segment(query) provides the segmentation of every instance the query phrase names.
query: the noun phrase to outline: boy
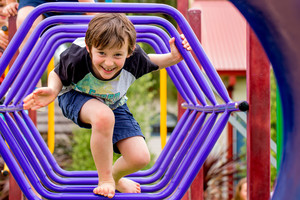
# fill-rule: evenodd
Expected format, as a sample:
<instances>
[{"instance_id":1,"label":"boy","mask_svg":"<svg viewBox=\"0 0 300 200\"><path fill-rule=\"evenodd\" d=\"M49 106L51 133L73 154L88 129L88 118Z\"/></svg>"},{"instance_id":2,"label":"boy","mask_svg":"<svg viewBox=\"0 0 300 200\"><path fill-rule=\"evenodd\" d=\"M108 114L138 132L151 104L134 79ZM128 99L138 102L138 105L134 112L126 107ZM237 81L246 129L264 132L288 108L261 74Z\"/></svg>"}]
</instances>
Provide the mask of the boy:
<instances>
[{"instance_id":1,"label":"boy","mask_svg":"<svg viewBox=\"0 0 300 200\"><path fill-rule=\"evenodd\" d=\"M61 54L60 62L50 74L48 81L48 87L38 89L24 99L24 109L37 109L47 105L58 96L59 104L65 116L73 121L81 127L91 128L92 132L90 144L93 157L99 177L99 183L93 192L110 198L114 196L116 188L119 192L132 193L141 193L140 184L123 177L141 169L149 163L150 155L142 133L139 126L128 109L126 102L126 92L131 84L138 78L147 73L173 65L181 61L182 57L175 45L175 38L170 39L171 54L153 54L147 55L136 43L136 33L133 25L125 14L113 13L100 13L90 21L85 38L86 45L82 47L74 44ZM113 151L123 154L113 166ZM187 50L191 49L184 36L182 44Z\"/></svg>"}]
</instances>

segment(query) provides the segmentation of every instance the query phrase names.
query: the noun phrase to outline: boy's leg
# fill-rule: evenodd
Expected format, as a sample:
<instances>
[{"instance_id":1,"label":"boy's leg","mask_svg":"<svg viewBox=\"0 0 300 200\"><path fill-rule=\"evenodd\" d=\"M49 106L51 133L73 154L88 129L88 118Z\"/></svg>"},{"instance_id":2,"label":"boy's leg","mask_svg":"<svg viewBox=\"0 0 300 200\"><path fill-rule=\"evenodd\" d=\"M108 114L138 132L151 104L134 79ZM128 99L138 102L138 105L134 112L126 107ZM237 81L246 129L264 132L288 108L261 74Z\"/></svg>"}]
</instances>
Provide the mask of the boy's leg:
<instances>
[{"instance_id":1,"label":"boy's leg","mask_svg":"<svg viewBox=\"0 0 300 200\"><path fill-rule=\"evenodd\" d=\"M112 138L114 126L114 115L111 109L107 106L99 101L95 99L90 99L85 103L81 109L80 114L80 120L85 123L91 124L92 128L92 132L90 144L93 157L98 173L99 179L98 187L94 189L94 193L98 194L112 198L115 193L115 183L112 174L113 152Z\"/></svg>"},{"instance_id":2,"label":"boy's leg","mask_svg":"<svg viewBox=\"0 0 300 200\"><path fill-rule=\"evenodd\" d=\"M24 21L25 19L28 15L35 7L31 6L24 6L26 7L22 7L18 12L16 24L18 30L19 28ZM34 22L31 27L26 36L21 44L19 48L19 51L21 51L25 45L27 41L32 34L37 25L44 19L44 16L42 15L40 15ZM37 87L41 87L42 85L42 83L40 79L38 83L37 82Z\"/></svg>"},{"instance_id":3,"label":"boy's leg","mask_svg":"<svg viewBox=\"0 0 300 200\"><path fill-rule=\"evenodd\" d=\"M17 19L17 29L18 29L28 15L34 8L33 6L24 6L26 7L22 7L18 12ZM29 31L24 40L20 46L19 50L21 51L23 48L26 42L32 33L35 28L44 18L43 14L42 16L41 14L35 21Z\"/></svg>"},{"instance_id":4,"label":"boy's leg","mask_svg":"<svg viewBox=\"0 0 300 200\"><path fill-rule=\"evenodd\" d=\"M140 185L135 182L123 177L139 170L146 166L150 161L150 154L146 143L144 139L140 136L135 136L133 137L127 138L117 142L117 146L120 151L122 155L115 163L113 167L113 176L116 183L116 188L119 192L126 193L141 193Z\"/></svg>"}]
</instances>

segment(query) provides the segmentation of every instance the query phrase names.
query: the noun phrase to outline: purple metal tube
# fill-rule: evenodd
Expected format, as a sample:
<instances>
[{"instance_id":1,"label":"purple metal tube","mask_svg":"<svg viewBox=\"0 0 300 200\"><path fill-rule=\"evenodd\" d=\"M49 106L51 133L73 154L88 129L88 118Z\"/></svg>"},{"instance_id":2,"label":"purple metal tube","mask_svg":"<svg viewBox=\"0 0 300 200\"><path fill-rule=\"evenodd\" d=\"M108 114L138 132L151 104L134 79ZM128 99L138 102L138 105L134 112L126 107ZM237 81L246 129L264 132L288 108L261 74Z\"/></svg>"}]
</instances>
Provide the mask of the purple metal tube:
<instances>
[{"instance_id":1,"label":"purple metal tube","mask_svg":"<svg viewBox=\"0 0 300 200\"><path fill-rule=\"evenodd\" d=\"M184 32L188 31L189 33L185 33L186 37L191 44L192 48L193 48L194 52L199 52L204 55L199 56L206 62L202 63L200 58L200 61L205 69L207 65L211 65L207 58L203 51L199 42L196 38L188 24L185 20L182 15L173 8L162 4L158 6L154 4L144 4L142 8L140 3L138 8L130 7L135 4L111 4L110 7L105 7L109 4L79 4L77 6L75 2L70 4L66 3L50 3L45 7L46 3L40 6L33 12L28 16L27 21L28 19L28 24L24 23L20 28L20 32L26 30L26 25L29 26L40 13L48 11L52 9L62 11L71 11L67 9L75 10L78 9L82 11L93 12L96 10L104 12L122 12L126 10L126 12L150 12L151 10L155 13L158 12L162 12L170 15L181 22L179 24ZM212 76L208 73L211 78L212 83L216 86L222 88L222 84L219 86L221 82L215 71L213 67L208 67L208 71L211 71ZM193 72L199 72L199 68L190 67ZM197 81L202 81L198 74L196 74ZM179 48L179 49L183 55L184 48ZM200 46L194 48L194 42ZM225 88L225 94L227 89L223 85L223 89ZM3 64L0 60L0 66ZM10 52L10 48L8 48L8 52ZM219 94L223 97L225 95ZM205 91L207 88L204 88ZM213 102L214 105L216 102ZM209 94L209 98L211 97Z\"/></svg>"},{"instance_id":2,"label":"purple metal tube","mask_svg":"<svg viewBox=\"0 0 300 200\"><path fill-rule=\"evenodd\" d=\"M198 104L194 95L193 94L191 89L184 78L183 78L181 73L176 73L178 68L179 67L183 68L185 64L182 61L175 66L170 67L166 68L167 71L171 79L178 90L182 96L188 103L189 104L193 103L193 105L197 105ZM145 35L145 33L142 35L145 37L154 37L150 39L142 39L141 42L145 42L149 44L154 48L157 53L167 53L168 51L166 47L167 46L159 46L156 44L164 44L162 43L158 43L160 39L157 35L149 34ZM163 48L163 51L159 49L159 48ZM153 39L157 40L154 43Z\"/></svg>"},{"instance_id":3,"label":"purple metal tube","mask_svg":"<svg viewBox=\"0 0 300 200\"><path fill-rule=\"evenodd\" d=\"M173 148L179 148L181 143L180 139L185 137L186 132L182 131L185 123L190 124L192 124L194 119L193 120L193 116L190 115L191 111L190 110L186 110L179 121L172 133L167 143L152 168L148 170L136 172L130 175L128 175L129 177L134 176L139 177L144 176L148 176L158 171L159 168L162 168L162 164L167 161L166 160L165 158L167 158L174 154L176 153L168 151L170 150L172 146L176 146Z\"/></svg>"},{"instance_id":4,"label":"purple metal tube","mask_svg":"<svg viewBox=\"0 0 300 200\"><path fill-rule=\"evenodd\" d=\"M10 70L5 79L0 86L0 98L2 98L12 83L15 77L18 73L29 54L33 48L43 30L49 26L54 24L67 23L88 23L92 17L93 16L81 16L77 18L78 17L72 16L68 16L68 19L59 17L58 16L54 16L45 19L36 27L31 35L25 44L22 50L11 67ZM17 31L14 37L7 47L6 51L11 53L6 57L5 56L6 54L4 53L0 60L0 64L1 63L1 59L5 59L5 62L9 62L11 59L9 55L12 55L19 49L14 46L15 42L16 43L14 38L18 35L19 31ZM17 38L18 41L21 38Z\"/></svg>"},{"instance_id":5,"label":"purple metal tube","mask_svg":"<svg viewBox=\"0 0 300 200\"><path fill-rule=\"evenodd\" d=\"M51 178L56 182L64 184L71 184L71 181L62 181L55 179L55 176L54 179L51 175L50 179ZM75 180L73 180L74 182L74 184L78 184L80 182L75 182ZM94 183L95 185L95 182L93 181L91 182L90 183L90 184ZM87 182L85 183L80 183L83 184L89 183ZM30 146L36 146L34 145L30 144L32 145ZM50 42L49 45L51 45L52 46ZM159 176L157 179L160 178ZM51 56L51 53L50 54Z\"/></svg>"},{"instance_id":6,"label":"purple metal tube","mask_svg":"<svg viewBox=\"0 0 300 200\"><path fill-rule=\"evenodd\" d=\"M169 184L167 188L162 192L164 196L169 196L171 192L175 189L178 190L177 186L181 183L182 179L185 175L186 170L192 162L197 154L197 151L201 148L199 147L203 148L202 143L197 141L201 141L203 142L209 133L215 122L217 116L216 114L212 114L204 125L195 139L193 143L188 152L181 162L181 164L180 164L180 160L176 159L178 163L174 163L176 166L176 164L180 165L176 172L173 177L168 177L172 175L168 174L165 175L167 175L167 179L172 179ZM157 189L155 188L151 188L152 186L148 186L150 187L149 189ZM186 184L191 184L192 182L188 183ZM145 186L145 187L149 187L147 186Z\"/></svg>"},{"instance_id":7,"label":"purple metal tube","mask_svg":"<svg viewBox=\"0 0 300 200\"><path fill-rule=\"evenodd\" d=\"M138 195L139 199L142 199L143 197L143 195ZM150 198L148 196L144 198ZM158 198L158 196L154 197L157 198ZM134 198L129 198L132 199ZM75 199L74 197L73 199ZM125 194L125 196L126 196L126 195ZM155 195L154 194L154 196L155 196Z\"/></svg>"},{"instance_id":8,"label":"purple metal tube","mask_svg":"<svg viewBox=\"0 0 300 200\"><path fill-rule=\"evenodd\" d=\"M49 57L51 57L53 53L51 53L47 52ZM47 43L47 45L52 46L52 45L51 41L50 43ZM54 181L61 183L60 181L56 180ZM48 62L47 59L48 58L44 59L47 60L45 62L47 63ZM55 38L54 40L55 42L57 38ZM58 46L57 44L56 46ZM47 47L46 49L48 49ZM41 71L43 71L42 69ZM43 57L43 56L42 55L42 57ZM35 73L36 73L36 72L35 71Z\"/></svg>"},{"instance_id":9,"label":"purple metal tube","mask_svg":"<svg viewBox=\"0 0 300 200\"><path fill-rule=\"evenodd\" d=\"M172 68L170 67L169 67L165 69L173 82L176 88L182 96L184 100L191 103L191 100L193 103L197 103L195 97L196 96L189 95L192 93L188 93L184 92L187 91L192 90L184 84L179 84L181 83L177 76L175 75L178 75L174 73ZM162 53L157 44L152 40L148 38L139 38L138 37L137 42L142 42L147 43L153 47L155 51L155 52L160 54ZM145 37L147 37L146 35ZM174 67L176 67L175 65Z\"/></svg>"},{"instance_id":10,"label":"purple metal tube","mask_svg":"<svg viewBox=\"0 0 300 200\"><path fill-rule=\"evenodd\" d=\"M37 197L32 190L26 179L23 175L23 173L11 152L4 140L2 136L0 138L0 143L1 147L0 149L0 153L5 162L10 170L11 174L13 175L19 186L25 195L28 199L36 200L40 200L41 199ZM0 120L0 128L4 126L2 125L6 123L4 121L1 117Z\"/></svg>"},{"instance_id":11,"label":"purple metal tube","mask_svg":"<svg viewBox=\"0 0 300 200\"><path fill-rule=\"evenodd\" d=\"M181 131L186 134L183 134L179 135L176 139L176 144L171 146L170 147L168 151L169 151L167 155L164 159L159 168L155 174L149 177L147 177L147 179L142 178L138 178L134 179L136 181L143 184L147 184L152 183L158 180L162 177L165 172L169 170L168 167L171 164L174 157L179 149L178 146L180 146L181 148L182 143L185 139L186 135L187 135L190 128L194 122L196 118L197 112L192 112L186 124L183 126ZM143 186L142 190L143 192L145 187L146 189L146 186ZM175 171L173 170L172 172L174 173ZM179 166L175 166L176 168Z\"/></svg>"},{"instance_id":12,"label":"purple metal tube","mask_svg":"<svg viewBox=\"0 0 300 200\"><path fill-rule=\"evenodd\" d=\"M50 152L43 139L37 130L35 126L27 114L23 110L21 113L25 122L30 130L30 133L25 132L27 138L33 137L33 139L37 140L38 144L37 148L44 153L48 161L52 167L55 172L63 176L70 177L83 177L81 176L90 177L97 177L96 171L66 171L59 166ZM190 111L191 110L187 110L183 115L174 130L165 147L158 158L154 165L150 170L140 171L128 176L148 176L156 172L161 165L162 161L163 163L169 152L169 148L174 145L176 145L178 149L181 143L180 138L185 137L181 134L186 134L182 130L184 123L191 124L193 123L193 119L189 117Z\"/></svg>"},{"instance_id":13,"label":"purple metal tube","mask_svg":"<svg viewBox=\"0 0 300 200\"><path fill-rule=\"evenodd\" d=\"M30 130L29 133L25 132L25 136L29 141L33 139L34 141L35 139L39 146L35 146L38 150L32 149L36 151L35 154L39 155L38 154L37 152L42 151L40 152L44 153L47 160L55 172L63 176L72 177L96 177L98 176L96 171L67 171L63 169L60 168L55 159L49 150L43 139L33 123L29 117L25 112L26 111L22 111L21 113L26 125L27 125L28 129ZM40 160L39 156L37 156Z\"/></svg>"},{"instance_id":14,"label":"purple metal tube","mask_svg":"<svg viewBox=\"0 0 300 200\"><path fill-rule=\"evenodd\" d=\"M137 24L141 23L140 20L136 21L136 19L142 18L144 23L151 24L157 24L163 26L171 35L171 36L175 37L175 42L178 49L182 55L185 60L185 61L189 67L190 71L185 69L180 69L181 72L184 76L186 80L187 78L188 83L192 83L196 80L201 88L203 92L211 102L214 105L218 104L213 93L207 82L200 69L190 52L185 49L181 50L183 48L181 43L182 39L181 39L179 34L173 25L169 22L166 20L153 16L151 17L137 17L132 19L133 23ZM202 93L198 92L199 89L194 85L196 84L190 84L191 88L192 87L195 94L199 100L203 105L207 105L205 101L203 101L203 97ZM156 27L151 27L151 32L159 31L160 30ZM193 75L193 76L191 76L190 73L191 71ZM163 37L166 34L162 34ZM163 38L165 40L169 40L167 39ZM195 79L194 80L193 77L194 75ZM168 38L167 35L165 38ZM150 31L149 28L148 31Z\"/></svg>"},{"instance_id":15,"label":"purple metal tube","mask_svg":"<svg viewBox=\"0 0 300 200\"><path fill-rule=\"evenodd\" d=\"M47 27L45 26L50 24L48 23L52 23L56 22L56 23L61 19L56 17L55 19L49 20L42 24L38 27L38 31L34 32L33 37L36 38L31 40L31 41L36 41L38 35L39 35L39 30L40 31L44 30L41 28ZM72 23L74 23L75 20L76 24L77 22L80 23L87 22L89 21L91 17L83 17L83 19L78 19L80 20L71 19L73 20ZM137 17L138 18L134 20L138 21L137 22L141 23L141 21L142 21L144 17L140 18L141 17ZM62 19L60 20L66 23L70 23L70 21L69 21L65 19ZM34 42L31 43L33 44L29 45L28 44L28 48L31 49L30 47L32 47ZM132 17L133 19L136 18L136 17ZM29 59L32 60L36 60L34 59ZM16 63L18 63L17 60ZM195 90L196 92L198 91L196 90ZM161 18L156 18L159 19ZM36 55L38 54L33 54ZM5 86L5 81L4 84ZM171 25L170 23L169 25ZM23 52L25 52L24 50ZM186 77L188 77L187 75ZM24 48L25 50L25 47Z\"/></svg>"},{"instance_id":16,"label":"purple metal tube","mask_svg":"<svg viewBox=\"0 0 300 200\"><path fill-rule=\"evenodd\" d=\"M44 189L39 180L34 176L34 172L32 172L33 177L32 175L28 176L28 178L38 193L42 195L44 197L48 199L58 199L56 198L63 199L106 199L106 198L89 193L88 194L84 193L73 193L75 194L67 193L54 193L47 191L49 190ZM150 194L144 193L146 194L116 194L115 199L158 199L156 200L162 199L166 197L166 194L163 194L159 193L148 195ZM9 133L7 125L4 123L0 123L1 132L7 135L4 137L8 137L10 145L15 153L19 156L18 154L22 154L18 148L16 149L12 142L14 139ZM23 168L25 172L31 171L29 170L27 165L22 165ZM8 120L11 117L7 114L5 114ZM27 162L23 159L21 159L21 163ZM3 122L3 120L0 121ZM13 124L12 120L11 121Z\"/></svg>"},{"instance_id":17,"label":"purple metal tube","mask_svg":"<svg viewBox=\"0 0 300 200\"><path fill-rule=\"evenodd\" d=\"M85 18L82 20L80 20L78 21L82 23L84 20L85 22L89 20L91 18ZM142 21L140 20L143 19L138 17L138 20L135 21ZM58 20L59 18L55 20L51 20L52 22ZM45 27L45 25L41 26L44 27ZM186 77L189 77L187 74ZM195 88L194 91L197 91ZM68 21L64 20L67 22L70 22ZM204 102L202 101L201 101L202 103ZM34 60L36 59L31 59ZM49 19L48 21L50 21ZM138 22L140 23L142 22ZM34 55L36 55L35 53Z\"/></svg>"},{"instance_id":18,"label":"purple metal tube","mask_svg":"<svg viewBox=\"0 0 300 200\"><path fill-rule=\"evenodd\" d=\"M196 120L194 124L186 138L183 141L179 150L178 150L169 167L165 173L162 177L162 179L157 183L153 185L146 185L142 188L142 192L151 192L160 190L166 186L170 181L174 175L176 171L180 169L180 163L185 161L184 160L184 155L185 155L196 137L204 122L207 114L205 113L201 113L201 115Z\"/></svg>"},{"instance_id":19,"label":"purple metal tube","mask_svg":"<svg viewBox=\"0 0 300 200\"><path fill-rule=\"evenodd\" d=\"M75 38L84 36L84 33L82 33L82 29L79 25L67 28L62 25L51 28L45 33L36 45L32 52L28 58L27 61L21 70L11 89L7 95L3 105L8 105L14 97L13 105L20 103L21 99L24 95L26 91L32 91L41 77L46 68L45 67L41 68L40 66L42 62L48 64L56 49L53 49L50 55L47 49L52 49L51 46L59 38L64 37L65 34L69 32L68 37L72 37ZM58 34L50 39L51 36L61 32L66 32ZM46 49L44 52L42 49Z\"/></svg>"},{"instance_id":20,"label":"purple metal tube","mask_svg":"<svg viewBox=\"0 0 300 200\"><path fill-rule=\"evenodd\" d=\"M178 188L175 192L175 194L169 199L181 199L184 195L186 191L191 184L198 173L203 164L219 137L227 123L230 116L230 112L225 112L220 118L216 124L213 128L211 132L207 137L200 150L196 155L195 157L189 157L188 155L186 159L193 159L193 161L188 168L186 174L189 174L189 176L184 176L181 181L182 182L178 183ZM192 151L197 151L197 149L192 149ZM179 173L175 175L177 176L178 175L179 177ZM198 142L196 139L195 143Z\"/></svg>"},{"instance_id":21,"label":"purple metal tube","mask_svg":"<svg viewBox=\"0 0 300 200\"><path fill-rule=\"evenodd\" d=\"M70 186L64 185L57 185L50 181L47 175L43 171L39 163L36 159L29 147L26 144L27 141L25 139L22 135L19 128L23 131L27 131L25 127L21 126L17 127L15 123L9 114L5 113L5 120L8 126L13 134L15 138L10 137L4 133L6 139L11 149L12 147L16 158L23 168L25 173L28 178L31 176L35 177L37 175L43 185L49 189L56 192L92 192L97 184L93 186L79 185ZM18 123L22 123L17 113L13 115L17 117ZM58 181L64 182L56 177L55 180L60 180ZM77 181L80 184L79 178L73 181ZM19 145L21 145L23 151L22 153L21 149ZM30 167L30 163L31 165L33 167ZM26 157L28 160L27 162Z\"/></svg>"},{"instance_id":22,"label":"purple metal tube","mask_svg":"<svg viewBox=\"0 0 300 200\"><path fill-rule=\"evenodd\" d=\"M51 53L47 55L49 56L50 57L51 57L52 53ZM46 59L45 63L47 63L48 62L46 57L45 61ZM47 44L52 46L51 43L49 43ZM42 69L41 71L43 71ZM49 53L49 52L48 51L48 53ZM33 66L33 68L34 68L34 67ZM35 73L36 73L36 72L35 71ZM33 80L33 82L34 82L34 81ZM33 85L34 85L34 84L33 83Z\"/></svg>"},{"instance_id":23,"label":"purple metal tube","mask_svg":"<svg viewBox=\"0 0 300 200\"><path fill-rule=\"evenodd\" d=\"M181 84L185 89L185 93L192 99L191 95L193 95L193 90L194 92L201 103L203 105L207 105L205 98L199 87L197 83L186 66L183 61L177 64L177 66L174 66L170 67L174 73L175 73L179 80ZM137 32L140 33L147 34L147 32L152 32L156 34L157 35L152 34L148 36L152 38L151 39L155 40L157 44L166 44L162 46L161 46L163 54L164 53L168 53L169 51L167 47L169 47L169 43L168 42L169 36L163 31L159 28L154 26L150 26L144 27L144 25L142 29L137 29ZM195 105L199 104L195 101L193 101L193 104ZM136 26L137 28L140 26Z\"/></svg>"},{"instance_id":24,"label":"purple metal tube","mask_svg":"<svg viewBox=\"0 0 300 200\"><path fill-rule=\"evenodd\" d=\"M220 112L231 111L237 111L241 110L239 108L240 103L241 103L245 102L243 101L239 102L232 102L225 104L218 105L214 106L209 106L191 105L186 104L188 103L183 103L182 106L183 108L187 109L187 108L192 110L196 110L200 112Z\"/></svg>"},{"instance_id":25,"label":"purple metal tube","mask_svg":"<svg viewBox=\"0 0 300 200\"><path fill-rule=\"evenodd\" d=\"M29 17L40 14L38 13L52 10L61 11L76 11L78 8L78 11L95 12L122 12L129 13L127 12L140 13L146 12L159 13L163 13L167 14L171 16L175 19L183 33L186 37L194 51L201 64L207 73L214 86L220 93L220 95L226 103L231 101L228 94L226 89L220 78L205 53L201 45L196 36L182 14L172 7L167 5L161 4L124 4L120 3L116 4L110 4L108 3L99 5L99 4L94 5L91 8L90 4L83 5L82 3L77 5L73 4L71 6L66 3L56 4L58 5L49 3L48 5L44 4L39 7L36 12L37 14L34 13ZM177 47L181 43L177 41ZM181 53L185 49L180 48ZM199 68L195 69L190 70L198 70Z\"/></svg>"},{"instance_id":26,"label":"purple metal tube","mask_svg":"<svg viewBox=\"0 0 300 200\"><path fill-rule=\"evenodd\" d=\"M77 181L76 183L76 180L68 181L63 180L63 181L60 179L56 179L55 175L54 178L52 174L52 177L51 174L50 174L47 175L51 177L50 178L52 178L55 182L63 184L78 184L81 182ZM85 182L84 181L80 184L97 184L96 180L92 181L91 183L91 181ZM56 49L56 47L54 46L58 46L61 42L56 45L53 46L53 49ZM52 57L52 53L54 52L51 53L47 52L49 53L48 57ZM46 44L52 47L52 43L51 42L49 43ZM29 144L34 147L35 146L37 145L33 143ZM54 37L53 41L57 41L57 37ZM48 62L47 57L45 60L46 64ZM46 168L47 170L47 167L44 167L45 165L44 163L43 167ZM42 163L40 159L40 161L43 165L43 161ZM47 48L45 47L45 49L49 49ZM25 132L27 131L23 131L21 132ZM39 156L37 157L41 157L43 156ZM41 71L43 71L42 69ZM49 172L51 173L51 171ZM49 173L48 171L47 173ZM82 175L84 175L83 173ZM67 34L66 35L67 37Z\"/></svg>"},{"instance_id":27,"label":"purple metal tube","mask_svg":"<svg viewBox=\"0 0 300 200\"><path fill-rule=\"evenodd\" d=\"M14 152L15 156L19 158L19 162L32 185L39 194L48 199L60 199L71 200L98 199L105 199L107 198L95 195L91 192L87 193L80 193L73 191L76 193L54 193L50 192L45 188L44 188L39 179L35 176L35 172L29 167L29 164L25 157L24 153L20 151L18 146L6 123L0 118L0 128L1 132L5 138L12 151ZM154 196L147 194L125 194L119 195L121 194L116 194L115 199L162 199L160 194L154 195ZM26 191L27 185L23 182L25 178L21 171L17 171L17 172L14 176L19 175L21 180L19 183L21 183L23 191L27 195L27 199L31 197L30 192ZM7 112L3 114L10 127L16 131L16 128L13 121ZM14 167L19 167L17 163ZM10 164L11 162L7 160L4 160L9 162ZM39 199L37 198L30 198L33 199ZM83 185L79 187L84 187ZM64 186L60 186L61 188ZM67 188L69 187L64 187Z\"/></svg>"}]
</instances>

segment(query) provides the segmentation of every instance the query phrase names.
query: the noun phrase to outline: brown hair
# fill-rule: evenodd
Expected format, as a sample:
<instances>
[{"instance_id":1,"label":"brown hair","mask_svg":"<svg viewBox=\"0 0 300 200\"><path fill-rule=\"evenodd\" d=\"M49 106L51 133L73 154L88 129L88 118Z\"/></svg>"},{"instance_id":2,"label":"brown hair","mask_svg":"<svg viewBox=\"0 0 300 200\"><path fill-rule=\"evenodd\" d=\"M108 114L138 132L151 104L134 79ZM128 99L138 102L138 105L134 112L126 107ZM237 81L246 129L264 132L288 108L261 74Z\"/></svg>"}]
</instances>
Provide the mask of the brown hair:
<instances>
[{"instance_id":1,"label":"brown hair","mask_svg":"<svg viewBox=\"0 0 300 200\"><path fill-rule=\"evenodd\" d=\"M244 183L247 183L247 179L246 178L242 178L238 183L236 187L235 195L233 199L234 200L243 200L243 199L240 194L241 192L242 187Z\"/></svg>"},{"instance_id":2,"label":"brown hair","mask_svg":"<svg viewBox=\"0 0 300 200\"><path fill-rule=\"evenodd\" d=\"M128 41L128 54L132 53L134 49L136 41L136 32L134 26L131 21L127 18L125 14L119 13L98 13L90 22L86 33L85 40L86 44L91 51L92 46L98 49L102 49L108 47L121 47L124 45L126 38Z\"/></svg>"}]
</instances>

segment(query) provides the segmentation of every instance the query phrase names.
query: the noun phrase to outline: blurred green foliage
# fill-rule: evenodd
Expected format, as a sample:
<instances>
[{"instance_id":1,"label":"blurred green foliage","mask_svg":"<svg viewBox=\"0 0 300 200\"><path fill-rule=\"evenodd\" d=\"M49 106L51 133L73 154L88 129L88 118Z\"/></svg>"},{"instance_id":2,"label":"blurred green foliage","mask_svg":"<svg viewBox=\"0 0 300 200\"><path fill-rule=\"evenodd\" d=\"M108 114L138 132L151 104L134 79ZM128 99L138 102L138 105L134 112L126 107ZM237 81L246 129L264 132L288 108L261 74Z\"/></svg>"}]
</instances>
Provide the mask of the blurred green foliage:
<instances>
[{"instance_id":1,"label":"blurred green foliage","mask_svg":"<svg viewBox=\"0 0 300 200\"><path fill-rule=\"evenodd\" d=\"M270 102L271 104L271 138L276 144L277 140L277 136L276 138L277 130L277 111L276 92L276 80L273 71L271 71L270 78L270 84L271 94L270 92L271 98ZM277 175L277 171L276 168L271 165L271 186L272 186ZM271 150L271 154L276 158L276 153Z\"/></svg>"}]
</instances>

